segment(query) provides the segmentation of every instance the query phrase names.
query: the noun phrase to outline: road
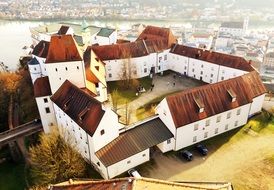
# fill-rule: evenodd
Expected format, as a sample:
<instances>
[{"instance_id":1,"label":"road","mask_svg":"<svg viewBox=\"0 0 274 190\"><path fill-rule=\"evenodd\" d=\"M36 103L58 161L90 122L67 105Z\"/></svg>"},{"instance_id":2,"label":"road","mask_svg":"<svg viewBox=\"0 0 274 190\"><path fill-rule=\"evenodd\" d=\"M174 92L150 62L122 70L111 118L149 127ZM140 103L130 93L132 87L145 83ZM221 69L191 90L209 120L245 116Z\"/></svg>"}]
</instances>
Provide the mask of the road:
<instances>
[{"instance_id":1,"label":"road","mask_svg":"<svg viewBox=\"0 0 274 190\"><path fill-rule=\"evenodd\" d=\"M0 146L6 144L11 141L15 141L14 140L24 136L27 136L32 134L43 130L42 125L40 121L36 122L35 121L31 121L31 122L24 124L12 129L6 131L2 133L0 133Z\"/></svg>"}]
</instances>

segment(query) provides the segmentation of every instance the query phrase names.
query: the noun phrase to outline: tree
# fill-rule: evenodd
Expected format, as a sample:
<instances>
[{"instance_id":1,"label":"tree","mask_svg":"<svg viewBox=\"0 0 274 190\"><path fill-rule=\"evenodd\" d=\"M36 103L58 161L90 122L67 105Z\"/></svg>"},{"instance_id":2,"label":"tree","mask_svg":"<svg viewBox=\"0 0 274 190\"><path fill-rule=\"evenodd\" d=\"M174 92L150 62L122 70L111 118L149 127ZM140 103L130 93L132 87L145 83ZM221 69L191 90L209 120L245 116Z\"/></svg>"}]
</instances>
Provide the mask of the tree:
<instances>
[{"instance_id":1,"label":"tree","mask_svg":"<svg viewBox=\"0 0 274 190\"><path fill-rule=\"evenodd\" d=\"M112 94L112 102L114 111L117 112L118 108L118 104L120 97L119 93L117 89L116 89L112 92L111 96Z\"/></svg>"},{"instance_id":2,"label":"tree","mask_svg":"<svg viewBox=\"0 0 274 190\"><path fill-rule=\"evenodd\" d=\"M40 143L37 145L30 148L30 153L31 175L33 177L35 185L46 185L50 183L56 183L61 182L67 180L71 178L78 178L86 176L86 172L87 164L81 156L75 149L76 148L71 146L69 142L71 138L62 138L58 130L54 129L50 134L42 134L40 137Z\"/></svg>"},{"instance_id":3,"label":"tree","mask_svg":"<svg viewBox=\"0 0 274 190\"><path fill-rule=\"evenodd\" d=\"M132 79L136 78L135 76L137 73L136 65L134 64L132 64L132 60L130 55L131 54L125 51L122 56L123 59L121 67L119 76L123 86L124 87L127 89L129 89L131 87Z\"/></svg>"},{"instance_id":4,"label":"tree","mask_svg":"<svg viewBox=\"0 0 274 190\"><path fill-rule=\"evenodd\" d=\"M125 121L126 125L129 125L130 123L132 111L130 106L128 102L129 101L126 101L125 108Z\"/></svg>"},{"instance_id":5,"label":"tree","mask_svg":"<svg viewBox=\"0 0 274 190\"><path fill-rule=\"evenodd\" d=\"M11 72L1 72L0 77L0 83L3 87L4 91L8 92L9 93L15 93L18 88L19 83L22 78L22 76L17 73Z\"/></svg>"}]
</instances>

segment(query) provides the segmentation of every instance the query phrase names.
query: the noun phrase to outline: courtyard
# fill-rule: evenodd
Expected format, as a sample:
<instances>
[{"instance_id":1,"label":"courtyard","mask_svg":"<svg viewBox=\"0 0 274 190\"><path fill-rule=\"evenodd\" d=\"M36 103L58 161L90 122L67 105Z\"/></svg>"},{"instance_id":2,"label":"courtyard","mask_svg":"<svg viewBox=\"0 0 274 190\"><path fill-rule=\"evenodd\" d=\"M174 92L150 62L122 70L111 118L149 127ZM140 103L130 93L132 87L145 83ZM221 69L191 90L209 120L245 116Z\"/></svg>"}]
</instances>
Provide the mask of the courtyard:
<instances>
[{"instance_id":1,"label":"courtyard","mask_svg":"<svg viewBox=\"0 0 274 190\"><path fill-rule=\"evenodd\" d=\"M168 95L188 89L204 85L207 83L185 76L178 75L178 74L174 72L168 71L162 75L156 75L151 79L148 78L139 80L141 85L144 87L145 91L137 94L135 89L126 92L127 96L125 97L120 97L119 102L117 108L117 113L121 116L120 120L124 123L126 123L125 118L128 112L129 116L128 117L129 119L128 124L131 124L146 118L154 115L154 109L158 103ZM123 95L124 91L118 89L119 93ZM151 86L153 83L153 88L151 91Z\"/></svg>"},{"instance_id":2,"label":"courtyard","mask_svg":"<svg viewBox=\"0 0 274 190\"><path fill-rule=\"evenodd\" d=\"M273 146L274 142L274 128L273 115L270 121L265 111L263 113L253 118L242 128L236 129L203 142L207 147L209 151L208 155L204 157L197 153L194 147L188 147L187 149L193 152L194 160L190 162L186 161L178 156L178 152L170 152L165 154L159 153L154 154L154 158L149 162L139 167L138 170L142 176L174 181L225 181L232 182L236 190L257 190L261 189L266 190L271 190L274 186L274 173L273 169L274 165L274 150Z\"/></svg>"}]
</instances>

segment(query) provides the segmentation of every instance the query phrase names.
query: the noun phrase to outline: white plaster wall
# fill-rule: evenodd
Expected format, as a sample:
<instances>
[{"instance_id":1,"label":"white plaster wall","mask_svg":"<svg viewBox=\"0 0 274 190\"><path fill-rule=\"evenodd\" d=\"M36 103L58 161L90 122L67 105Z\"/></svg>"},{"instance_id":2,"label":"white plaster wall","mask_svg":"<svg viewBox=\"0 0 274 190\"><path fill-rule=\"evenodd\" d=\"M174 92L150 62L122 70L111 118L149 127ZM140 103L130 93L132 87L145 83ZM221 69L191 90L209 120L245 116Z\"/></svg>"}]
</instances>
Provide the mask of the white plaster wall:
<instances>
[{"instance_id":1,"label":"white plaster wall","mask_svg":"<svg viewBox=\"0 0 274 190\"><path fill-rule=\"evenodd\" d=\"M128 158L112 165L108 167L107 167L109 178L112 178L129 170L130 169L135 167L139 165L148 161L149 161L149 149L147 149L143 151ZM130 161L130 163L127 162Z\"/></svg>"},{"instance_id":2,"label":"white plaster wall","mask_svg":"<svg viewBox=\"0 0 274 190\"><path fill-rule=\"evenodd\" d=\"M191 58L189 58L189 65L188 72L188 76L194 78L198 80L201 80L208 83L216 83L218 78L219 65L203 61Z\"/></svg>"},{"instance_id":3,"label":"white plaster wall","mask_svg":"<svg viewBox=\"0 0 274 190\"><path fill-rule=\"evenodd\" d=\"M225 132L232 129L242 126L247 123L248 115L250 107L250 104L247 104L238 108L227 111L199 121L194 123L189 124L181 127L177 129L176 139L175 150L179 150L183 148L199 142L210 138L217 135ZM221 119L220 122L217 122L217 117L221 115ZM206 121L210 119L210 123L209 126L206 126ZM194 130L194 126L198 123L198 130ZM241 109L240 115L237 115L237 109ZM231 116L228 120L227 115L230 111L231 112ZM196 136L198 141L194 142L193 141L193 137ZM208 135L205 139L204 135L207 131ZM217 127L218 128L218 132L216 135L215 131ZM237 120L238 122L237 126L234 125ZM225 129L226 125L228 125L228 129L227 130Z\"/></svg>"},{"instance_id":4,"label":"white plaster wall","mask_svg":"<svg viewBox=\"0 0 274 190\"><path fill-rule=\"evenodd\" d=\"M28 65L29 70L32 81L33 85L35 81L37 78L43 77L42 76L41 68L39 64L35 65Z\"/></svg>"},{"instance_id":5,"label":"white plaster wall","mask_svg":"<svg viewBox=\"0 0 274 190\"><path fill-rule=\"evenodd\" d=\"M49 133L51 129L52 126L56 126L57 124L57 123L55 115L55 111L53 106L53 102L51 101L49 96L45 96L43 97L39 97L35 98L36 100L37 105L41 120L43 127L43 129L45 133ZM50 110L50 113L46 113L46 110L47 106ZM47 99L48 102L45 102L44 99Z\"/></svg>"},{"instance_id":6,"label":"white plaster wall","mask_svg":"<svg viewBox=\"0 0 274 190\"><path fill-rule=\"evenodd\" d=\"M39 57L34 55L33 57L37 57L36 58L40 64L41 70L43 76L49 76L47 74L45 62L46 59L44 58Z\"/></svg>"},{"instance_id":7,"label":"white plaster wall","mask_svg":"<svg viewBox=\"0 0 274 190\"><path fill-rule=\"evenodd\" d=\"M68 80L78 87L81 88L85 87L85 76L84 69L85 69L83 64L82 61L76 61L72 62L68 62L52 63L48 63L46 64L46 68L48 75L52 93L54 94L64 82L66 80Z\"/></svg>"},{"instance_id":8,"label":"white plaster wall","mask_svg":"<svg viewBox=\"0 0 274 190\"><path fill-rule=\"evenodd\" d=\"M175 140L176 139L172 138L171 137L170 142L168 145L167 141L165 141L157 145L158 148L164 153L175 149Z\"/></svg>"},{"instance_id":9,"label":"white plaster wall","mask_svg":"<svg viewBox=\"0 0 274 190\"><path fill-rule=\"evenodd\" d=\"M44 41L50 42L51 36L50 34L39 33L39 41L45 40Z\"/></svg>"},{"instance_id":10,"label":"white plaster wall","mask_svg":"<svg viewBox=\"0 0 274 190\"><path fill-rule=\"evenodd\" d=\"M153 59L149 56L142 56L144 57L140 57L132 58L130 59L131 71L136 70L137 72L137 74L136 75L132 74L132 78L141 78L149 75L151 67L151 63L149 60ZM121 80L121 74L125 64L128 60L129 59L123 60L124 59L120 59L118 60L114 60L104 61L106 64L106 80L109 81L114 81ZM147 72L145 74L144 69L145 68L147 68ZM112 76L111 78L109 75L110 73Z\"/></svg>"},{"instance_id":11,"label":"white plaster wall","mask_svg":"<svg viewBox=\"0 0 274 190\"><path fill-rule=\"evenodd\" d=\"M265 96L265 94L264 94L262 95L261 95L257 97L253 98L253 103L252 101L250 109L249 113L249 116L251 116L261 111Z\"/></svg>"},{"instance_id":12,"label":"white plaster wall","mask_svg":"<svg viewBox=\"0 0 274 190\"><path fill-rule=\"evenodd\" d=\"M156 108L156 114L158 114L160 119L162 120L162 121L167 127L174 136L175 138L176 136L176 130L171 113L170 112L166 99L166 98L164 99L160 102Z\"/></svg>"},{"instance_id":13,"label":"white plaster wall","mask_svg":"<svg viewBox=\"0 0 274 190\"><path fill-rule=\"evenodd\" d=\"M176 54L170 53L168 60L169 58L169 69L182 74L187 75L188 75L188 71L189 59L188 57L182 56Z\"/></svg>"},{"instance_id":14,"label":"white plaster wall","mask_svg":"<svg viewBox=\"0 0 274 190\"><path fill-rule=\"evenodd\" d=\"M72 146L76 148L76 149L85 159L89 161L91 160L89 150L88 141L88 137L89 135L74 121L61 109L55 104L54 105L55 113L57 120L58 126L61 131L64 135L64 137L69 139L68 141Z\"/></svg>"},{"instance_id":15,"label":"white plaster wall","mask_svg":"<svg viewBox=\"0 0 274 190\"><path fill-rule=\"evenodd\" d=\"M118 115L114 113L111 109L107 108L103 117L93 136L94 142L94 149L95 153L97 151L112 141L119 136L119 128L120 126L118 120ZM104 130L105 132L102 136L101 134L101 130Z\"/></svg>"},{"instance_id":16,"label":"white plaster wall","mask_svg":"<svg viewBox=\"0 0 274 190\"><path fill-rule=\"evenodd\" d=\"M220 66L219 74L218 79L218 81L226 80L229 79L244 75L244 74L248 73L248 72L232 68L223 66Z\"/></svg>"}]
</instances>

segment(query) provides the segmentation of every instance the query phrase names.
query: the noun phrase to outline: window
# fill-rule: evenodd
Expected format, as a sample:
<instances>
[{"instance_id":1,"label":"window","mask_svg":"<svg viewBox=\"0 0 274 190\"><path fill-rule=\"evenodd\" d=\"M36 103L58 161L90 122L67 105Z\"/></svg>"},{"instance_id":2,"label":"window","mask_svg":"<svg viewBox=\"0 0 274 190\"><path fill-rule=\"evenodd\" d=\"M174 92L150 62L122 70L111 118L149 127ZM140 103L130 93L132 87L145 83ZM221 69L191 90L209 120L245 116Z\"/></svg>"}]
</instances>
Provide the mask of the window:
<instances>
[{"instance_id":1,"label":"window","mask_svg":"<svg viewBox=\"0 0 274 190\"><path fill-rule=\"evenodd\" d=\"M99 66L95 66L96 70L99 71Z\"/></svg>"},{"instance_id":2,"label":"window","mask_svg":"<svg viewBox=\"0 0 274 190\"><path fill-rule=\"evenodd\" d=\"M162 60L162 57L160 55L159 60L159 64Z\"/></svg>"},{"instance_id":3,"label":"window","mask_svg":"<svg viewBox=\"0 0 274 190\"><path fill-rule=\"evenodd\" d=\"M210 119L206 120L206 126L209 126L210 124L210 120L208 120Z\"/></svg>"},{"instance_id":4,"label":"window","mask_svg":"<svg viewBox=\"0 0 274 190\"><path fill-rule=\"evenodd\" d=\"M215 134L218 134L218 128L215 129Z\"/></svg>"},{"instance_id":5,"label":"window","mask_svg":"<svg viewBox=\"0 0 274 190\"><path fill-rule=\"evenodd\" d=\"M98 88L99 87L99 83L95 83L95 87Z\"/></svg>"},{"instance_id":6,"label":"window","mask_svg":"<svg viewBox=\"0 0 274 190\"><path fill-rule=\"evenodd\" d=\"M198 130L199 123L198 125L198 123L194 125L194 131Z\"/></svg>"},{"instance_id":7,"label":"window","mask_svg":"<svg viewBox=\"0 0 274 190\"><path fill-rule=\"evenodd\" d=\"M128 162L127 160L127 164L130 164L131 163L130 159Z\"/></svg>"},{"instance_id":8,"label":"window","mask_svg":"<svg viewBox=\"0 0 274 190\"><path fill-rule=\"evenodd\" d=\"M164 60L167 60L167 55L164 55Z\"/></svg>"},{"instance_id":9,"label":"window","mask_svg":"<svg viewBox=\"0 0 274 190\"><path fill-rule=\"evenodd\" d=\"M212 81L214 80L210 79L210 83L214 82Z\"/></svg>"},{"instance_id":10,"label":"window","mask_svg":"<svg viewBox=\"0 0 274 190\"><path fill-rule=\"evenodd\" d=\"M69 68L65 67L65 70L68 71L68 69Z\"/></svg>"},{"instance_id":11,"label":"window","mask_svg":"<svg viewBox=\"0 0 274 190\"><path fill-rule=\"evenodd\" d=\"M241 113L241 109L238 109L237 111L237 115L240 115Z\"/></svg>"},{"instance_id":12,"label":"window","mask_svg":"<svg viewBox=\"0 0 274 190\"><path fill-rule=\"evenodd\" d=\"M222 75L221 80L224 80L224 77Z\"/></svg>"},{"instance_id":13,"label":"window","mask_svg":"<svg viewBox=\"0 0 274 190\"><path fill-rule=\"evenodd\" d=\"M145 154L141 155L144 157L147 155Z\"/></svg>"},{"instance_id":14,"label":"window","mask_svg":"<svg viewBox=\"0 0 274 190\"><path fill-rule=\"evenodd\" d=\"M202 74L200 75L203 75L203 71L199 72Z\"/></svg>"},{"instance_id":15,"label":"window","mask_svg":"<svg viewBox=\"0 0 274 190\"><path fill-rule=\"evenodd\" d=\"M221 116L218 116L217 119L217 123L221 121Z\"/></svg>"},{"instance_id":16,"label":"window","mask_svg":"<svg viewBox=\"0 0 274 190\"><path fill-rule=\"evenodd\" d=\"M97 165L100 166L100 162L97 162Z\"/></svg>"},{"instance_id":17,"label":"window","mask_svg":"<svg viewBox=\"0 0 274 190\"><path fill-rule=\"evenodd\" d=\"M171 143L171 139L168 139L167 142L167 144L170 144Z\"/></svg>"},{"instance_id":18,"label":"window","mask_svg":"<svg viewBox=\"0 0 274 190\"><path fill-rule=\"evenodd\" d=\"M33 69L36 71L36 68Z\"/></svg>"},{"instance_id":19,"label":"window","mask_svg":"<svg viewBox=\"0 0 274 190\"><path fill-rule=\"evenodd\" d=\"M196 70L192 69L192 73L193 72Z\"/></svg>"},{"instance_id":20,"label":"window","mask_svg":"<svg viewBox=\"0 0 274 190\"><path fill-rule=\"evenodd\" d=\"M208 136L208 132L205 132L204 134L204 138L207 138Z\"/></svg>"},{"instance_id":21,"label":"window","mask_svg":"<svg viewBox=\"0 0 274 190\"><path fill-rule=\"evenodd\" d=\"M213 74L211 74L210 77L213 77Z\"/></svg>"},{"instance_id":22,"label":"window","mask_svg":"<svg viewBox=\"0 0 274 190\"><path fill-rule=\"evenodd\" d=\"M112 74L110 72L108 76L109 76L110 79L112 76Z\"/></svg>"},{"instance_id":23,"label":"window","mask_svg":"<svg viewBox=\"0 0 274 190\"><path fill-rule=\"evenodd\" d=\"M56 69L55 67L56 73L58 71L57 67Z\"/></svg>"},{"instance_id":24,"label":"window","mask_svg":"<svg viewBox=\"0 0 274 190\"><path fill-rule=\"evenodd\" d=\"M48 101L48 99L46 98L44 98L44 103L47 103Z\"/></svg>"},{"instance_id":25,"label":"window","mask_svg":"<svg viewBox=\"0 0 274 190\"><path fill-rule=\"evenodd\" d=\"M235 121L234 125L235 127L238 126L238 121Z\"/></svg>"},{"instance_id":26,"label":"window","mask_svg":"<svg viewBox=\"0 0 274 190\"><path fill-rule=\"evenodd\" d=\"M48 107L45 108L46 113L50 113L50 108Z\"/></svg>"},{"instance_id":27,"label":"window","mask_svg":"<svg viewBox=\"0 0 274 190\"><path fill-rule=\"evenodd\" d=\"M201 65L201 68L205 67L203 66L205 65Z\"/></svg>"},{"instance_id":28,"label":"window","mask_svg":"<svg viewBox=\"0 0 274 190\"><path fill-rule=\"evenodd\" d=\"M61 80L61 77L58 79Z\"/></svg>"},{"instance_id":29,"label":"window","mask_svg":"<svg viewBox=\"0 0 274 190\"><path fill-rule=\"evenodd\" d=\"M227 115L227 119L231 118L231 112L228 112Z\"/></svg>"},{"instance_id":30,"label":"window","mask_svg":"<svg viewBox=\"0 0 274 190\"><path fill-rule=\"evenodd\" d=\"M147 73L147 68L145 68L144 71L144 73Z\"/></svg>"},{"instance_id":31,"label":"window","mask_svg":"<svg viewBox=\"0 0 274 190\"><path fill-rule=\"evenodd\" d=\"M187 66L185 66L184 69L187 70Z\"/></svg>"},{"instance_id":32,"label":"window","mask_svg":"<svg viewBox=\"0 0 274 190\"><path fill-rule=\"evenodd\" d=\"M103 131L102 129L100 132L101 135L104 135L105 133L104 129Z\"/></svg>"},{"instance_id":33,"label":"window","mask_svg":"<svg viewBox=\"0 0 274 190\"><path fill-rule=\"evenodd\" d=\"M159 66L158 69L161 70L161 66Z\"/></svg>"},{"instance_id":34,"label":"window","mask_svg":"<svg viewBox=\"0 0 274 190\"><path fill-rule=\"evenodd\" d=\"M228 130L228 124L225 125L225 130Z\"/></svg>"},{"instance_id":35,"label":"window","mask_svg":"<svg viewBox=\"0 0 274 190\"><path fill-rule=\"evenodd\" d=\"M196 142L197 140L197 136L194 136L193 138L193 142Z\"/></svg>"},{"instance_id":36,"label":"window","mask_svg":"<svg viewBox=\"0 0 274 190\"><path fill-rule=\"evenodd\" d=\"M53 126L53 123L50 123L49 126Z\"/></svg>"},{"instance_id":37,"label":"window","mask_svg":"<svg viewBox=\"0 0 274 190\"><path fill-rule=\"evenodd\" d=\"M79 66L77 66L77 70L79 70Z\"/></svg>"}]
</instances>

